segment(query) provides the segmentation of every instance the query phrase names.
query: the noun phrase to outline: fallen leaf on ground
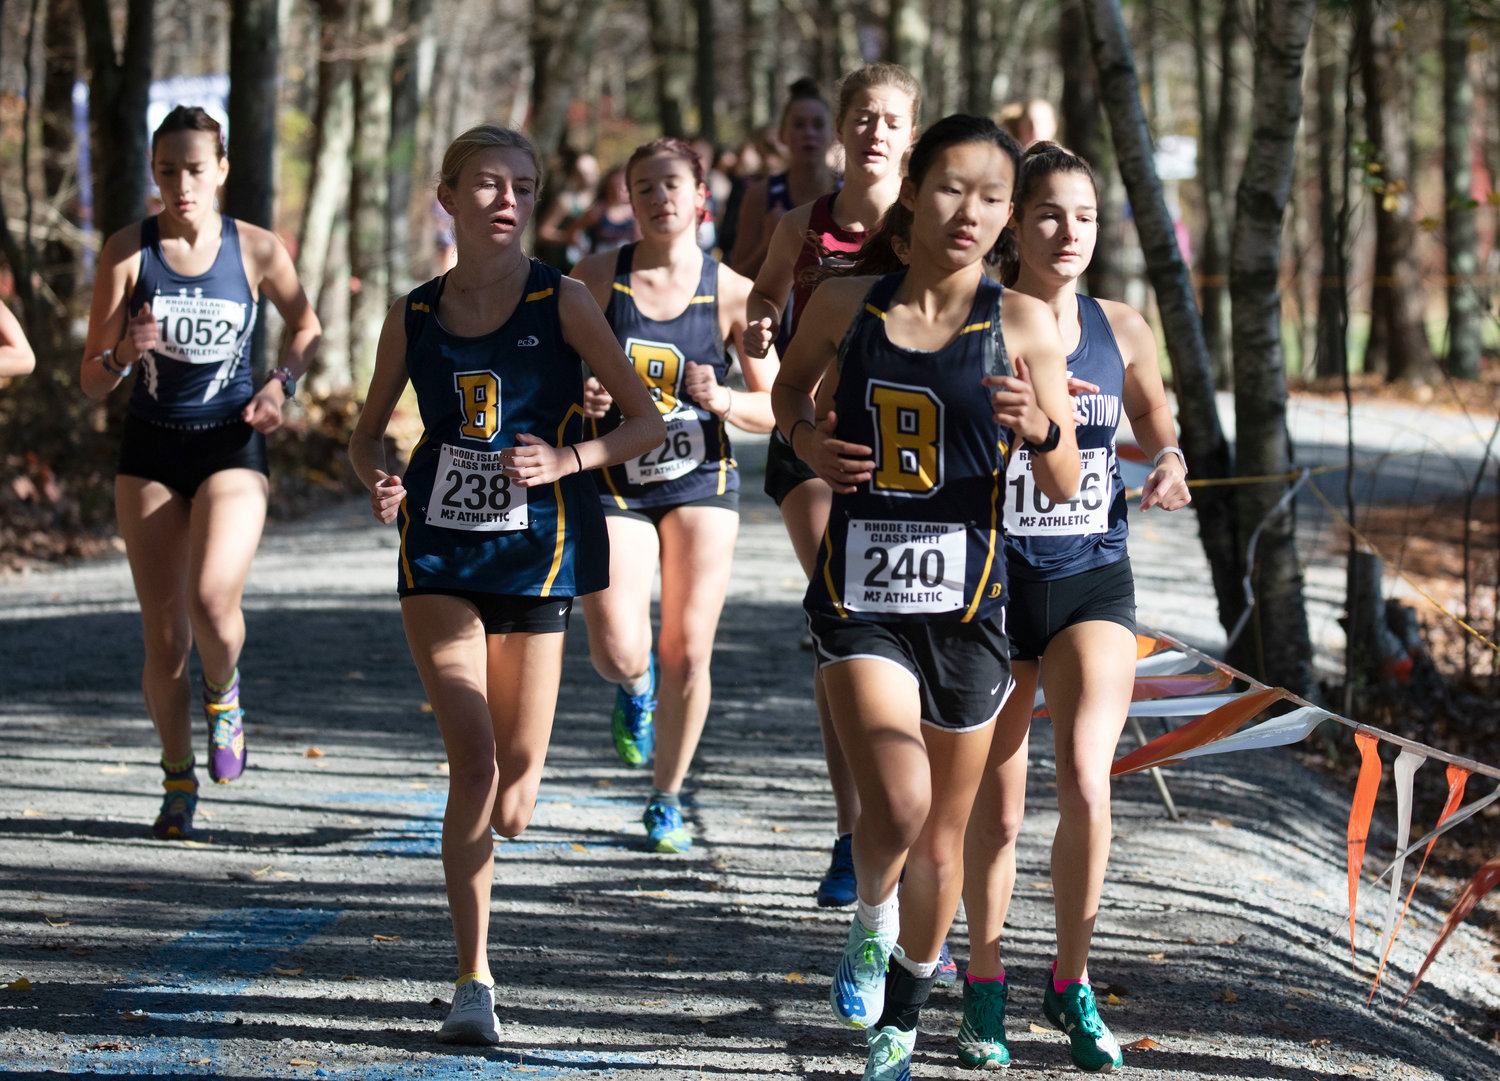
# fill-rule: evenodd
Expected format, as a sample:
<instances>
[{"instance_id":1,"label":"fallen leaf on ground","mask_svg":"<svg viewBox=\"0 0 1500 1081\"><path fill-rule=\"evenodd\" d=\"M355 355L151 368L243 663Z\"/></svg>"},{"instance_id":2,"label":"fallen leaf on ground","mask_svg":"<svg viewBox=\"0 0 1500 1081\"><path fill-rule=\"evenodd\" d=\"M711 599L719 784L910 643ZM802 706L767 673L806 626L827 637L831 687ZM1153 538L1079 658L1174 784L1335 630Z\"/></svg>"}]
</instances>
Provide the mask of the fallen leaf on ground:
<instances>
[{"instance_id":1,"label":"fallen leaf on ground","mask_svg":"<svg viewBox=\"0 0 1500 1081\"><path fill-rule=\"evenodd\" d=\"M1050 1034L1054 1032L1054 1030L1040 1025L1035 1022L1030 1022L1030 1032L1038 1034Z\"/></svg>"},{"instance_id":2,"label":"fallen leaf on ground","mask_svg":"<svg viewBox=\"0 0 1500 1081\"><path fill-rule=\"evenodd\" d=\"M1137 1051L1142 1051L1155 1049L1160 1046L1153 1040L1148 1037L1137 1040L1131 1044L1125 1045L1124 1050Z\"/></svg>"},{"instance_id":3,"label":"fallen leaf on ground","mask_svg":"<svg viewBox=\"0 0 1500 1081\"><path fill-rule=\"evenodd\" d=\"M1149 959L1159 961L1164 960L1166 956L1164 952L1158 952L1156 953L1147 954Z\"/></svg>"},{"instance_id":4,"label":"fallen leaf on ground","mask_svg":"<svg viewBox=\"0 0 1500 1081\"><path fill-rule=\"evenodd\" d=\"M1107 996L1107 1004L1114 1006L1122 1005L1123 1000L1116 995L1112 993Z\"/></svg>"},{"instance_id":5,"label":"fallen leaf on ground","mask_svg":"<svg viewBox=\"0 0 1500 1081\"><path fill-rule=\"evenodd\" d=\"M23 817L31 818L44 817L44 812L31 808L27 808L23 810Z\"/></svg>"},{"instance_id":6,"label":"fallen leaf on ground","mask_svg":"<svg viewBox=\"0 0 1500 1081\"><path fill-rule=\"evenodd\" d=\"M87 1045L86 1050L109 1051L134 1051L138 1049L135 1045L130 1045L117 1040L107 1040Z\"/></svg>"},{"instance_id":7,"label":"fallen leaf on ground","mask_svg":"<svg viewBox=\"0 0 1500 1081\"><path fill-rule=\"evenodd\" d=\"M31 990L33 986L29 980L24 977L20 977L5 986L7 990L24 991Z\"/></svg>"},{"instance_id":8,"label":"fallen leaf on ground","mask_svg":"<svg viewBox=\"0 0 1500 1081\"><path fill-rule=\"evenodd\" d=\"M59 928L66 927L72 925L72 921L63 919L60 917L43 917L50 927Z\"/></svg>"},{"instance_id":9,"label":"fallen leaf on ground","mask_svg":"<svg viewBox=\"0 0 1500 1081\"><path fill-rule=\"evenodd\" d=\"M665 1000L651 1000L640 1003L643 1006L659 1006L665 1004Z\"/></svg>"},{"instance_id":10,"label":"fallen leaf on ground","mask_svg":"<svg viewBox=\"0 0 1500 1081\"><path fill-rule=\"evenodd\" d=\"M311 746L304 752L303 757L312 759L325 757L325 753L319 748L315 746Z\"/></svg>"},{"instance_id":11,"label":"fallen leaf on ground","mask_svg":"<svg viewBox=\"0 0 1500 1081\"><path fill-rule=\"evenodd\" d=\"M571 848L577 852L588 852L587 848L583 845L578 843L572 843Z\"/></svg>"},{"instance_id":12,"label":"fallen leaf on ground","mask_svg":"<svg viewBox=\"0 0 1500 1081\"><path fill-rule=\"evenodd\" d=\"M1291 985L1287 985L1286 991L1305 997L1316 997L1317 993L1315 990Z\"/></svg>"},{"instance_id":13,"label":"fallen leaf on ground","mask_svg":"<svg viewBox=\"0 0 1500 1081\"><path fill-rule=\"evenodd\" d=\"M127 892L146 892L154 888L152 883L131 883L126 886Z\"/></svg>"},{"instance_id":14,"label":"fallen leaf on ground","mask_svg":"<svg viewBox=\"0 0 1500 1081\"><path fill-rule=\"evenodd\" d=\"M1210 824L1213 826L1221 828L1232 828L1234 824L1230 820L1222 818L1212 818Z\"/></svg>"},{"instance_id":15,"label":"fallen leaf on ground","mask_svg":"<svg viewBox=\"0 0 1500 1081\"><path fill-rule=\"evenodd\" d=\"M285 976L295 976L300 975L304 972L304 968L299 967L295 968L285 968L273 966L272 970L274 974Z\"/></svg>"},{"instance_id":16,"label":"fallen leaf on ground","mask_svg":"<svg viewBox=\"0 0 1500 1081\"><path fill-rule=\"evenodd\" d=\"M388 935L377 933L373 935L374 941L387 942L393 942L400 941L401 937L400 935Z\"/></svg>"},{"instance_id":17,"label":"fallen leaf on ground","mask_svg":"<svg viewBox=\"0 0 1500 1081\"><path fill-rule=\"evenodd\" d=\"M314 1067L318 1065L316 1061L301 1059L293 1059L288 1061L288 1065L303 1067Z\"/></svg>"},{"instance_id":18,"label":"fallen leaf on ground","mask_svg":"<svg viewBox=\"0 0 1500 1081\"><path fill-rule=\"evenodd\" d=\"M354 982L359 978L356 974L350 973L341 978L343 982Z\"/></svg>"},{"instance_id":19,"label":"fallen leaf on ground","mask_svg":"<svg viewBox=\"0 0 1500 1081\"><path fill-rule=\"evenodd\" d=\"M1232 1003L1238 1001L1238 995L1234 992L1226 988L1221 999L1227 1003Z\"/></svg>"},{"instance_id":20,"label":"fallen leaf on ground","mask_svg":"<svg viewBox=\"0 0 1500 1081\"><path fill-rule=\"evenodd\" d=\"M347 673L346 678L352 680L362 680L366 679L365 673L358 671L351 671Z\"/></svg>"},{"instance_id":21,"label":"fallen leaf on ground","mask_svg":"<svg viewBox=\"0 0 1500 1081\"><path fill-rule=\"evenodd\" d=\"M110 766L104 766L100 768L100 774L123 774L129 772L129 767L122 763Z\"/></svg>"},{"instance_id":22,"label":"fallen leaf on ground","mask_svg":"<svg viewBox=\"0 0 1500 1081\"><path fill-rule=\"evenodd\" d=\"M773 825L770 830L775 833L780 833L791 832L791 827Z\"/></svg>"},{"instance_id":23,"label":"fallen leaf on ground","mask_svg":"<svg viewBox=\"0 0 1500 1081\"><path fill-rule=\"evenodd\" d=\"M415 790L426 790L430 788L429 784L425 782L412 782L409 787Z\"/></svg>"},{"instance_id":24,"label":"fallen leaf on ground","mask_svg":"<svg viewBox=\"0 0 1500 1081\"><path fill-rule=\"evenodd\" d=\"M425 701L420 704L420 711L429 714L433 712L433 706L428 702Z\"/></svg>"},{"instance_id":25,"label":"fallen leaf on ground","mask_svg":"<svg viewBox=\"0 0 1500 1081\"><path fill-rule=\"evenodd\" d=\"M1307 1040L1305 1046L1316 1048L1327 1046L1331 1043L1330 1039L1320 1037Z\"/></svg>"},{"instance_id":26,"label":"fallen leaf on ground","mask_svg":"<svg viewBox=\"0 0 1500 1081\"><path fill-rule=\"evenodd\" d=\"M1264 875L1256 875L1251 877L1256 881L1267 882L1273 882L1278 880L1274 876Z\"/></svg>"},{"instance_id":27,"label":"fallen leaf on ground","mask_svg":"<svg viewBox=\"0 0 1500 1081\"><path fill-rule=\"evenodd\" d=\"M804 983L806 981L800 973L792 972L783 977L784 982L800 984Z\"/></svg>"},{"instance_id":28,"label":"fallen leaf on ground","mask_svg":"<svg viewBox=\"0 0 1500 1081\"><path fill-rule=\"evenodd\" d=\"M1349 1066L1350 1072L1361 1074L1369 1074L1373 1073L1373 1069L1369 1067L1358 1065Z\"/></svg>"},{"instance_id":29,"label":"fallen leaf on ground","mask_svg":"<svg viewBox=\"0 0 1500 1081\"><path fill-rule=\"evenodd\" d=\"M612 781L607 778L600 778L596 783L596 787L607 788L612 786Z\"/></svg>"},{"instance_id":30,"label":"fallen leaf on ground","mask_svg":"<svg viewBox=\"0 0 1500 1081\"><path fill-rule=\"evenodd\" d=\"M138 1022L147 1019L149 1016L146 1011L138 1009L124 1012L119 1015L119 1020L130 1022Z\"/></svg>"},{"instance_id":31,"label":"fallen leaf on ground","mask_svg":"<svg viewBox=\"0 0 1500 1081\"><path fill-rule=\"evenodd\" d=\"M450 765L446 762L436 763L436 771L440 773L450 773Z\"/></svg>"}]
</instances>

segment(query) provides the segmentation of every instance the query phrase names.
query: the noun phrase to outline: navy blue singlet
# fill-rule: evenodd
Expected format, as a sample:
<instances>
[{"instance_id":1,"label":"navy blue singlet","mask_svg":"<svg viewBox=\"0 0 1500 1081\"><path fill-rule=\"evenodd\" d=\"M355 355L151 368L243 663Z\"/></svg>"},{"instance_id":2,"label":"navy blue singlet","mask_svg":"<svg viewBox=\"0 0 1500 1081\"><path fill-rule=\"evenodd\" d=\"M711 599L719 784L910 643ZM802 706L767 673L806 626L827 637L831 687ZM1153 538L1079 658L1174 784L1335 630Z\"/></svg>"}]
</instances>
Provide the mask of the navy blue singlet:
<instances>
[{"instance_id":1,"label":"navy blue singlet","mask_svg":"<svg viewBox=\"0 0 1500 1081\"><path fill-rule=\"evenodd\" d=\"M202 275L188 276L173 270L162 254L158 219L154 216L141 221L140 271L129 301L127 319L148 304L158 325L159 344L140 359L140 371L127 406L133 416L159 425L182 428L212 427L237 417L254 392L247 352L257 313L257 301L246 278L236 221L223 215L220 249L212 266Z\"/></svg>"},{"instance_id":2,"label":"navy blue singlet","mask_svg":"<svg viewBox=\"0 0 1500 1081\"><path fill-rule=\"evenodd\" d=\"M1000 323L1002 286L982 278L970 315L954 341L934 353L906 349L888 341L884 315L906 270L880 278L873 286L839 349L840 374L833 404L839 418L836 438L873 447L876 472L855 494L834 494L830 519L803 605L808 611L878 622L969 622L994 616L1007 600L1000 516L1008 432L995 424L988 389L980 383L1003 346Z\"/></svg>"},{"instance_id":3,"label":"navy blue singlet","mask_svg":"<svg viewBox=\"0 0 1500 1081\"><path fill-rule=\"evenodd\" d=\"M638 458L596 473L600 499L623 510L674 506L738 490L740 477L724 422L690 398L683 388L688 361L711 366L721 384L729 369L719 317L717 290L719 262L705 254L698 288L681 313L668 321L648 319L636 307L630 283L635 243L619 250L606 318L637 374L655 401L668 427L665 442ZM604 417L593 422L595 436L611 431L623 420L616 405Z\"/></svg>"},{"instance_id":4,"label":"navy blue singlet","mask_svg":"<svg viewBox=\"0 0 1500 1081\"><path fill-rule=\"evenodd\" d=\"M766 186L766 208L768 212L775 209L784 211L792 209L792 204L787 171L767 177Z\"/></svg>"},{"instance_id":5,"label":"navy blue singlet","mask_svg":"<svg viewBox=\"0 0 1500 1081\"><path fill-rule=\"evenodd\" d=\"M1004 512L1009 574L1018 580L1049 581L1073 575L1125 559L1127 533L1125 486L1119 472L1116 450L1116 436L1122 413L1124 361L1102 306L1092 297L1078 295L1081 334L1078 346L1067 358L1068 374L1098 385L1100 391L1073 399L1074 408L1089 418L1075 428L1081 458L1080 489L1072 500L1056 505L1035 487L1028 450L1018 449L1007 481Z\"/></svg>"},{"instance_id":6,"label":"navy blue singlet","mask_svg":"<svg viewBox=\"0 0 1500 1081\"><path fill-rule=\"evenodd\" d=\"M403 479L408 493L400 508L399 588L452 589L500 594L566 598L603 589L608 585L608 545L602 512L590 477L572 473L549 485L527 488L512 485L499 469L499 452L517 446L516 435L526 431L557 447L583 439L581 359L564 340L559 321L559 270L533 260L521 301L502 327L478 338L458 337L442 327L436 316L444 278L434 279L412 291L406 301L406 362L425 428Z\"/></svg>"}]
</instances>

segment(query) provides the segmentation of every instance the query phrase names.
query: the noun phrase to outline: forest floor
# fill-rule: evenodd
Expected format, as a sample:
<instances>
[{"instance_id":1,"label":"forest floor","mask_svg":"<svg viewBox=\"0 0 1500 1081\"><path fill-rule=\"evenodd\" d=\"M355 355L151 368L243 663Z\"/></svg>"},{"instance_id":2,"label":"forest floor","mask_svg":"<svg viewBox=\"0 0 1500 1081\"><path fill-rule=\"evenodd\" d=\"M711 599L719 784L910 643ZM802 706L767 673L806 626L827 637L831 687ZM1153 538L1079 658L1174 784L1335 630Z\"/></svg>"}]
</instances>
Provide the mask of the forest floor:
<instances>
[{"instance_id":1,"label":"forest floor","mask_svg":"<svg viewBox=\"0 0 1500 1081\"><path fill-rule=\"evenodd\" d=\"M826 991L851 916L815 907L811 894L825 861L833 821L799 637L801 582L774 508L760 493L755 449L745 440L746 485L735 577L716 649L714 706L690 788L697 845L682 858L644 852L639 817L649 779L618 764L607 736L611 692L590 671L582 625L570 634L554 739L534 824L519 840L498 845L491 942L504 1035L499 1048L462 1052L434 1042L451 990L451 942L438 855L446 782L443 752L404 644L393 588L395 531L376 527L358 498L270 528L246 590L250 770L239 782L206 790L192 844L153 842L147 832L159 796L155 741L140 702L138 617L126 567L118 554L0 580L0 756L0 958L0 1071L17 1076L439 1078L857 1077L864 1043L830 1019ZM1367 874L1360 896L1351 972L1344 835L1352 783L1284 751L1197 758L1167 772L1182 820L1169 822L1147 778L1124 778L1116 787L1113 852L1091 964L1104 1016L1121 1040L1132 1073L1166 1079L1491 1081L1500 1074L1500 969L1494 937L1473 922L1456 933L1403 1010L1393 1012L1450 904L1457 880L1428 870L1373 1005L1366 1005L1386 887ZM1040 1016L1040 990L1051 955L1048 850L1056 819L1050 734L1039 720L1006 962L1012 974L1013 1077L1042 1078L1068 1066L1064 1041ZM1222 638L1192 515L1138 515L1132 541L1142 621L1211 649ZM925 1012L913 1069L917 1077L966 1077L953 1056L960 996L948 987ZM1367 868L1383 867L1391 845L1389 786L1378 807ZM1309 619L1326 631L1328 600L1314 588ZM949 938L961 967L969 949L961 915Z\"/></svg>"}]
</instances>

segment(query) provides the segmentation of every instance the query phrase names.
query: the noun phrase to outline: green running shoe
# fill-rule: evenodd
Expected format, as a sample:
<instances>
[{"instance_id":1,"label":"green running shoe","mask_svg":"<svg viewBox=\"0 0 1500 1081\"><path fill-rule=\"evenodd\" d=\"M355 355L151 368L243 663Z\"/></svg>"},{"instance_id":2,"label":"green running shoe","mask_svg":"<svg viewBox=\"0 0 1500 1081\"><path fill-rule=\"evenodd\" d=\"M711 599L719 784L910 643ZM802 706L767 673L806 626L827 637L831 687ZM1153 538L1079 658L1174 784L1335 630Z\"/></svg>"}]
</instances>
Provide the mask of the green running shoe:
<instances>
[{"instance_id":1,"label":"green running shoe","mask_svg":"<svg viewBox=\"0 0 1500 1081\"><path fill-rule=\"evenodd\" d=\"M1094 995L1090 986L1082 983L1070 983L1063 993L1055 992L1050 979L1043 998L1043 1009L1047 1018L1067 1035L1070 1042L1070 1055L1075 1066L1085 1071L1107 1073L1124 1065L1120 1045L1098 1014Z\"/></svg>"},{"instance_id":2,"label":"green running shoe","mask_svg":"<svg viewBox=\"0 0 1500 1081\"><path fill-rule=\"evenodd\" d=\"M975 983L965 979L963 989L963 1015L957 1038L959 1059L964 1066L977 1069L996 1069L1008 1067L1011 1058L1005 1031L1005 1017L1009 984L1002 980L987 980Z\"/></svg>"},{"instance_id":3,"label":"green running shoe","mask_svg":"<svg viewBox=\"0 0 1500 1081\"><path fill-rule=\"evenodd\" d=\"M617 695L612 717L612 735L619 758L625 765L642 766L650 760L655 744L654 711L658 704L655 696L658 676L656 658L653 650L649 659L650 686L643 694L633 696L626 693L624 687L617 687Z\"/></svg>"},{"instance_id":4,"label":"green running shoe","mask_svg":"<svg viewBox=\"0 0 1500 1081\"><path fill-rule=\"evenodd\" d=\"M910 1061L916 1037L916 1030L903 1031L893 1026L886 1026L869 1031L867 1062L862 1081L911 1081Z\"/></svg>"}]
</instances>

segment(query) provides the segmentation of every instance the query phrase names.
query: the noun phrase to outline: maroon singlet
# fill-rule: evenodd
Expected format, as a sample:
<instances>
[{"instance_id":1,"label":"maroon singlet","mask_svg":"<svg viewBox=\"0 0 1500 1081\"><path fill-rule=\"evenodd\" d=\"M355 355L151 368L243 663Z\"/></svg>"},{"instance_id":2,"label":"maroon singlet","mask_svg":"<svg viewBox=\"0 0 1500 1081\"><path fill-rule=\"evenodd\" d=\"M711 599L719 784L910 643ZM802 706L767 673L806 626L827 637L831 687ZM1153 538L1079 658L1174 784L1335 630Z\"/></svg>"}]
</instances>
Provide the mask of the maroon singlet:
<instances>
[{"instance_id":1,"label":"maroon singlet","mask_svg":"<svg viewBox=\"0 0 1500 1081\"><path fill-rule=\"evenodd\" d=\"M807 233L794 265L791 313L788 330L784 332L787 341L794 332L802 312L813 290L820 280L815 271L821 267L846 267L852 264L851 255L859 251L868 237L869 232L847 230L836 224L832 211L837 192L819 196L812 205Z\"/></svg>"}]
</instances>

